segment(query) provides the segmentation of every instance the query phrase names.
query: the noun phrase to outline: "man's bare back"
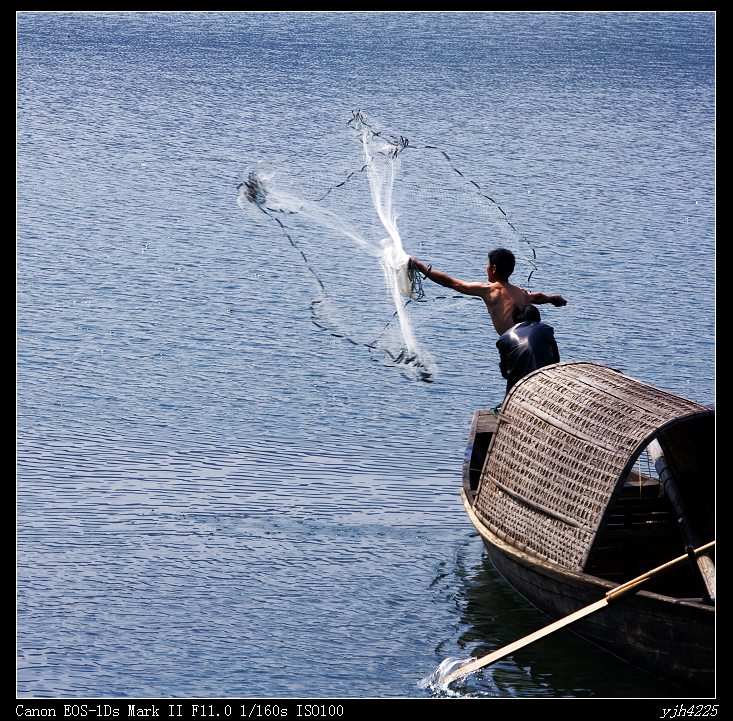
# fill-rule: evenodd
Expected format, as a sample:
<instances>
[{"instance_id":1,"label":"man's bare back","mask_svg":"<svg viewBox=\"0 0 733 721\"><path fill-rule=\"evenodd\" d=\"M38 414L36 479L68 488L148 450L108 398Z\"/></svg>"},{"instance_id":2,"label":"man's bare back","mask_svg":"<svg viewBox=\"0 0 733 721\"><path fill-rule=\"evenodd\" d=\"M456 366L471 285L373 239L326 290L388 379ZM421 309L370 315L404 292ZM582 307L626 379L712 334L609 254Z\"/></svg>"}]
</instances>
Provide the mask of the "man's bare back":
<instances>
[{"instance_id":1,"label":"man's bare back","mask_svg":"<svg viewBox=\"0 0 733 721\"><path fill-rule=\"evenodd\" d=\"M415 258L411 258L411 265L432 281L467 295L479 296L484 300L495 329L500 336L513 325L511 316L514 308L527 304L541 304L550 303L558 307L568 304L562 296L531 292L510 283L507 278L513 270L514 258L510 252L501 249L503 253L511 257L510 267L504 278L500 269L490 261L487 266L488 282L467 282L454 278L443 272L436 270Z\"/></svg>"},{"instance_id":2,"label":"man's bare back","mask_svg":"<svg viewBox=\"0 0 733 721\"><path fill-rule=\"evenodd\" d=\"M525 290L506 281L498 281L485 284L486 290L481 296L486 305L496 332L500 335L513 326L512 315L514 308L531 302L529 298L530 294Z\"/></svg>"}]
</instances>

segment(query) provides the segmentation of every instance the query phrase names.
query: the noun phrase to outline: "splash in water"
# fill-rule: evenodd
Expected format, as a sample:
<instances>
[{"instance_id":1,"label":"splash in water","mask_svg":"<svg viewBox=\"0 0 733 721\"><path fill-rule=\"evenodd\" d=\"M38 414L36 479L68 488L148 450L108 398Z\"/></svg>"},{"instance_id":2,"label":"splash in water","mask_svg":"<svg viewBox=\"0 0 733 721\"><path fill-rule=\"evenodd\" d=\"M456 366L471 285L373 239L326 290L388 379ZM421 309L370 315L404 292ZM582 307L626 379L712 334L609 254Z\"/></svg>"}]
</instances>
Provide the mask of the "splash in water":
<instances>
[{"instance_id":1,"label":"splash in water","mask_svg":"<svg viewBox=\"0 0 733 721\"><path fill-rule=\"evenodd\" d=\"M475 656L464 659L453 657L448 657L442 661L434 672L420 681L418 685L421 688L426 688L439 691L445 691L448 687L445 680L453 671L475 660Z\"/></svg>"}]
</instances>

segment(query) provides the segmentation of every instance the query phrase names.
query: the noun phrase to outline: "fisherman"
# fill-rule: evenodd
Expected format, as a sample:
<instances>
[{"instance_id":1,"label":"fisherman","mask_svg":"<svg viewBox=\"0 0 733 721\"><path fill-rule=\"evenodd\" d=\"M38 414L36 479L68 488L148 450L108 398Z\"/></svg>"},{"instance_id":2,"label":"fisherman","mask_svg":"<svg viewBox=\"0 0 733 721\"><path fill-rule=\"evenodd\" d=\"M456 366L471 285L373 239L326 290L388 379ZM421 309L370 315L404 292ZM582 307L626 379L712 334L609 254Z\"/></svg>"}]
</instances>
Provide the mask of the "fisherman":
<instances>
[{"instance_id":1,"label":"fisherman","mask_svg":"<svg viewBox=\"0 0 733 721\"><path fill-rule=\"evenodd\" d=\"M526 304L515 308L512 314L513 326L500 336L496 343L500 357L499 367L502 376L507 380L506 393L524 376L537 369L561 361L553 327L541 321L540 311L533 305Z\"/></svg>"},{"instance_id":2,"label":"fisherman","mask_svg":"<svg viewBox=\"0 0 733 721\"><path fill-rule=\"evenodd\" d=\"M454 278L443 272L436 270L415 258L410 259L411 265L432 281L463 294L481 297L486 305L496 332L501 335L513 326L512 313L515 307L531 304L551 304L557 307L565 306L568 302L560 295L548 295L536 292L529 292L509 282L509 278L514 270L515 258L510 249L498 248L491 251L488 256L487 272L488 282L468 282Z\"/></svg>"}]
</instances>

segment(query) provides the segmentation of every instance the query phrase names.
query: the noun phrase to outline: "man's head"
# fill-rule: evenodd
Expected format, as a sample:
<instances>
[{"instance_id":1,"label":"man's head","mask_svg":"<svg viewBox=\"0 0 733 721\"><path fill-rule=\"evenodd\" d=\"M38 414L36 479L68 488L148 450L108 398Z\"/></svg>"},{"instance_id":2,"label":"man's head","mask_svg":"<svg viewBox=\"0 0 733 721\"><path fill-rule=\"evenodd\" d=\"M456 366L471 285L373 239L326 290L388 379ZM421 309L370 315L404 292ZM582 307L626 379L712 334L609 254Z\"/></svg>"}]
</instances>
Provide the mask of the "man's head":
<instances>
[{"instance_id":1,"label":"man's head","mask_svg":"<svg viewBox=\"0 0 733 721\"><path fill-rule=\"evenodd\" d=\"M515 265L515 259L514 255L510 250L503 248L498 248L489 252L488 261L487 272L491 281L498 280L508 280L514 269Z\"/></svg>"},{"instance_id":2,"label":"man's head","mask_svg":"<svg viewBox=\"0 0 733 721\"><path fill-rule=\"evenodd\" d=\"M516 306L512 312L512 319L515 325L522 322L541 322L541 316L539 310L533 304L525 304L527 305Z\"/></svg>"}]
</instances>

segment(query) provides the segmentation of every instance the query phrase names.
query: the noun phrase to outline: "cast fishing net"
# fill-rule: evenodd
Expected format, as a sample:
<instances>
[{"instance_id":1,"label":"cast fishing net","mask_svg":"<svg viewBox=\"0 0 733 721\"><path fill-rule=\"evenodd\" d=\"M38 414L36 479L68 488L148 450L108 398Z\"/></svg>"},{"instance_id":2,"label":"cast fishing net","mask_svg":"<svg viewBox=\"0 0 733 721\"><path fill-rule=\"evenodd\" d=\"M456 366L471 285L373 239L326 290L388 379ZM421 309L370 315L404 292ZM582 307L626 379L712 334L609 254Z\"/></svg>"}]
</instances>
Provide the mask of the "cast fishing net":
<instances>
[{"instance_id":1,"label":"cast fishing net","mask_svg":"<svg viewBox=\"0 0 733 721\"><path fill-rule=\"evenodd\" d=\"M312 321L319 330L362 348L381 363L398 367L407 377L432 382L438 368L427 346L423 329L439 327L457 308L475 299L459 295L423 280L409 262L411 255L425 260L452 275L469 280L485 280L486 252L492 247L509 247L517 257L519 274L526 270L528 283L535 268L536 254L525 237L516 229L498 203L455 165L449 155L435 145L416 143L382 129L360 111L355 111L347 123L348 161L342 172L324 169L307 177L283 169L277 170L260 163L248 169L244 181L238 186L240 208L253 211L264 221L268 218L281 239L287 239L314 285L315 295L311 303ZM456 257L456 240L475 239L477 254L470 258Z\"/></svg>"}]
</instances>

